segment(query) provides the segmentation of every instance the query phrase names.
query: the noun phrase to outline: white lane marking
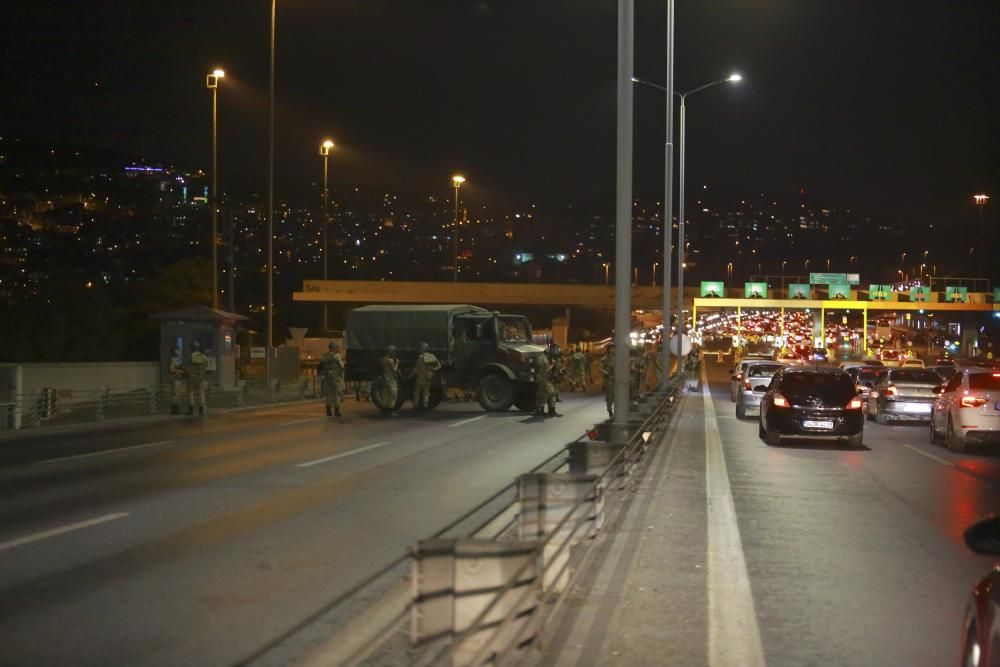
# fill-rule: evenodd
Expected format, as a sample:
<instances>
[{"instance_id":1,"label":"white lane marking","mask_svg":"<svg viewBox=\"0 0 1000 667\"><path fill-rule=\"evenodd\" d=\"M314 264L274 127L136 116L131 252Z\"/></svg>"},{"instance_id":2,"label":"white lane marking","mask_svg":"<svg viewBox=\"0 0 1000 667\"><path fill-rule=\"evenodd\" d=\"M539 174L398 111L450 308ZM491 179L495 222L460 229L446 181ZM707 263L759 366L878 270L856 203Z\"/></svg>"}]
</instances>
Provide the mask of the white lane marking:
<instances>
[{"instance_id":1,"label":"white lane marking","mask_svg":"<svg viewBox=\"0 0 1000 667\"><path fill-rule=\"evenodd\" d=\"M319 464L344 458L377 448L390 444L389 442L381 442L352 450L331 456L298 464L294 465L301 468L310 467Z\"/></svg>"},{"instance_id":2,"label":"white lane marking","mask_svg":"<svg viewBox=\"0 0 1000 667\"><path fill-rule=\"evenodd\" d=\"M704 364L702 370L702 387L706 436L706 488L708 529L707 566L708 608L708 662L711 667L764 667L765 660L740 533L714 406Z\"/></svg>"},{"instance_id":3,"label":"white lane marking","mask_svg":"<svg viewBox=\"0 0 1000 667\"><path fill-rule=\"evenodd\" d=\"M105 515L92 519L71 524L36 533L4 542L0 543L0 551L6 550L51 537L100 524L124 518L130 515L126 512Z\"/></svg>"},{"instance_id":4,"label":"white lane marking","mask_svg":"<svg viewBox=\"0 0 1000 667\"><path fill-rule=\"evenodd\" d=\"M117 453L127 451L169 444L175 442L171 440L167 440L114 449L56 458L36 462L37 465L49 464L57 462L71 460L87 458Z\"/></svg>"},{"instance_id":5,"label":"white lane marking","mask_svg":"<svg viewBox=\"0 0 1000 667\"><path fill-rule=\"evenodd\" d=\"M486 415L481 415L479 416L459 421L449 425L450 428L454 428L460 426L480 420L486 417Z\"/></svg>"},{"instance_id":6,"label":"white lane marking","mask_svg":"<svg viewBox=\"0 0 1000 667\"><path fill-rule=\"evenodd\" d=\"M291 421L287 422L279 423L278 426L288 426L305 423L321 420L327 417L319 416L321 417L314 417L310 418Z\"/></svg>"},{"instance_id":7,"label":"white lane marking","mask_svg":"<svg viewBox=\"0 0 1000 667\"><path fill-rule=\"evenodd\" d=\"M953 463L947 460L908 444L903 444L904 447L917 454L949 467L954 467Z\"/></svg>"}]
</instances>

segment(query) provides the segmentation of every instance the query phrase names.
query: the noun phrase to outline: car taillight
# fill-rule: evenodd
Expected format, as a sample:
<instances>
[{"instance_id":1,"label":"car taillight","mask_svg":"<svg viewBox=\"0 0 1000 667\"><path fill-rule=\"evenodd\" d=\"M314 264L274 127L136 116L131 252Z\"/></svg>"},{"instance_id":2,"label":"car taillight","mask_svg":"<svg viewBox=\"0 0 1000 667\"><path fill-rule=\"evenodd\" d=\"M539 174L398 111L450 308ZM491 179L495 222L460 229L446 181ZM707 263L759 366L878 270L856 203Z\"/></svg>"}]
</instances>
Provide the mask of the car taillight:
<instances>
[{"instance_id":1,"label":"car taillight","mask_svg":"<svg viewBox=\"0 0 1000 667\"><path fill-rule=\"evenodd\" d=\"M859 397L855 397L850 400L846 407L847 409L854 410L860 410L862 407L862 401Z\"/></svg>"},{"instance_id":2,"label":"car taillight","mask_svg":"<svg viewBox=\"0 0 1000 667\"><path fill-rule=\"evenodd\" d=\"M960 406L964 408L975 408L980 407L986 404L986 398L977 396L963 396L960 401Z\"/></svg>"},{"instance_id":3,"label":"car taillight","mask_svg":"<svg viewBox=\"0 0 1000 667\"><path fill-rule=\"evenodd\" d=\"M743 375L741 374L737 374L734 378L738 381L743 379Z\"/></svg>"},{"instance_id":4,"label":"car taillight","mask_svg":"<svg viewBox=\"0 0 1000 667\"><path fill-rule=\"evenodd\" d=\"M786 398L779 394L775 394L773 397L773 405L776 407L789 407L789 403Z\"/></svg>"},{"instance_id":5,"label":"car taillight","mask_svg":"<svg viewBox=\"0 0 1000 667\"><path fill-rule=\"evenodd\" d=\"M898 391L895 386L890 385L884 389L883 394L887 396L894 396L898 395Z\"/></svg>"},{"instance_id":6,"label":"car taillight","mask_svg":"<svg viewBox=\"0 0 1000 667\"><path fill-rule=\"evenodd\" d=\"M744 387L747 391L752 389L751 383L749 379L748 379L744 381Z\"/></svg>"},{"instance_id":7,"label":"car taillight","mask_svg":"<svg viewBox=\"0 0 1000 667\"><path fill-rule=\"evenodd\" d=\"M856 391L860 392L861 393L865 393L869 390L863 385L856 385Z\"/></svg>"}]
</instances>

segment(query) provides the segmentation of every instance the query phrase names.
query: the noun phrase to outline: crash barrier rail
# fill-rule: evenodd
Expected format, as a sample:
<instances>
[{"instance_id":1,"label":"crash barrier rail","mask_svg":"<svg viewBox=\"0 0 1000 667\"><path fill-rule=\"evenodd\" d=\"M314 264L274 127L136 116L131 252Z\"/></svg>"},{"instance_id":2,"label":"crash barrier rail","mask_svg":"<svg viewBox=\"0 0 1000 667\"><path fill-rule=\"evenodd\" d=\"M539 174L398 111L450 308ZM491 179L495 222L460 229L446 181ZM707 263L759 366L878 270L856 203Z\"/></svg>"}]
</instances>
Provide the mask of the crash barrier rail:
<instances>
[{"instance_id":1,"label":"crash barrier rail","mask_svg":"<svg viewBox=\"0 0 1000 667\"><path fill-rule=\"evenodd\" d=\"M0 399L0 433L56 425L68 425L170 413L174 399L171 386L130 387L126 388L104 386L83 390L77 389L69 390L46 386L34 393L16 394ZM322 382L316 378L304 377L300 381L284 383L274 379L270 385L241 382L233 387L220 387L206 386L206 404L210 410L300 400L314 400L323 396ZM177 400L180 414L188 413L189 393L186 383Z\"/></svg>"},{"instance_id":2,"label":"crash barrier rail","mask_svg":"<svg viewBox=\"0 0 1000 667\"><path fill-rule=\"evenodd\" d=\"M632 418L619 442L614 442L612 424L602 423L587 432L391 562L247 658L240 665L286 664L297 660L298 636L314 636L316 626L334 634L335 653L321 655L330 664L441 664L449 658L454 665L481 664L497 657L506 659L522 655L524 649L537 644L563 602L606 519L610 500L620 509L627 495L623 493L650 445L659 441L678 403L687 375L677 374L664 389L650 392L632 403Z\"/></svg>"}]
</instances>

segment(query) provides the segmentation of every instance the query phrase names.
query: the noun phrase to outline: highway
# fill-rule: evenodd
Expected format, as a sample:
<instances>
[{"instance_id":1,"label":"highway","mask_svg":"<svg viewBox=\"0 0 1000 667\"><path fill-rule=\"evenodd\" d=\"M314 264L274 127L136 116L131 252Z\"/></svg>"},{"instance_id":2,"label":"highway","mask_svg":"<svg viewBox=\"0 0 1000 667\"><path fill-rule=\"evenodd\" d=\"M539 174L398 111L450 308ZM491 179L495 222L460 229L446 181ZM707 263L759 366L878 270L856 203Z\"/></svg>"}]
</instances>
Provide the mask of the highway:
<instances>
[{"instance_id":1,"label":"highway","mask_svg":"<svg viewBox=\"0 0 1000 667\"><path fill-rule=\"evenodd\" d=\"M1000 508L1000 457L957 453L929 444L925 425L865 426L865 448L856 450L816 441L793 441L771 448L758 438L756 419L737 420L728 393L726 366L708 363L710 394L689 393L671 435L661 445L620 528L611 531L577 602L546 647L545 665L767 665L934 666L959 664L962 616L972 585L993 567L993 559L971 553L961 537L968 524Z\"/></svg>"},{"instance_id":2,"label":"highway","mask_svg":"<svg viewBox=\"0 0 1000 667\"><path fill-rule=\"evenodd\" d=\"M605 416L603 395L576 396L564 392L563 418L536 419L525 413L486 414L474 403L445 403L429 414L382 418L371 405L347 401L344 419L323 418L321 403L273 407L95 431L0 440L0 665L231 665L246 659L389 562L554 453Z\"/></svg>"}]
</instances>

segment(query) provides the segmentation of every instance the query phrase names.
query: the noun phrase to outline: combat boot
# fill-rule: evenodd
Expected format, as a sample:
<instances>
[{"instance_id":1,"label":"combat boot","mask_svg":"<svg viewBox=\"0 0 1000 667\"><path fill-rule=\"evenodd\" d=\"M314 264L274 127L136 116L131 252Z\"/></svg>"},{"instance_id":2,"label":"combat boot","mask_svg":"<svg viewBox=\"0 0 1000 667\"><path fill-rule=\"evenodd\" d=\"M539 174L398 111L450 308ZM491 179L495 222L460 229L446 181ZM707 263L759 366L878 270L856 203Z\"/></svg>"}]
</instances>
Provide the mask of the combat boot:
<instances>
[{"instance_id":1,"label":"combat boot","mask_svg":"<svg viewBox=\"0 0 1000 667\"><path fill-rule=\"evenodd\" d=\"M537 417L544 417L544 413L542 408L537 408L534 412L534 416Z\"/></svg>"},{"instance_id":2,"label":"combat boot","mask_svg":"<svg viewBox=\"0 0 1000 667\"><path fill-rule=\"evenodd\" d=\"M333 414L330 406L326 406L326 416L333 416Z\"/></svg>"},{"instance_id":3,"label":"combat boot","mask_svg":"<svg viewBox=\"0 0 1000 667\"><path fill-rule=\"evenodd\" d=\"M189 407L187 413L189 416L193 416L194 414L194 406L192 405L190 406Z\"/></svg>"},{"instance_id":4,"label":"combat boot","mask_svg":"<svg viewBox=\"0 0 1000 667\"><path fill-rule=\"evenodd\" d=\"M334 411L334 416L339 417L343 416L339 408L335 408Z\"/></svg>"},{"instance_id":5,"label":"combat boot","mask_svg":"<svg viewBox=\"0 0 1000 667\"><path fill-rule=\"evenodd\" d=\"M199 406L199 416L204 416L205 412L205 407L203 406Z\"/></svg>"},{"instance_id":6,"label":"combat boot","mask_svg":"<svg viewBox=\"0 0 1000 667\"><path fill-rule=\"evenodd\" d=\"M556 411L554 406L552 406L549 411L548 416L553 417L561 417L564 416Z\"/></svg>"}]
</instances>

